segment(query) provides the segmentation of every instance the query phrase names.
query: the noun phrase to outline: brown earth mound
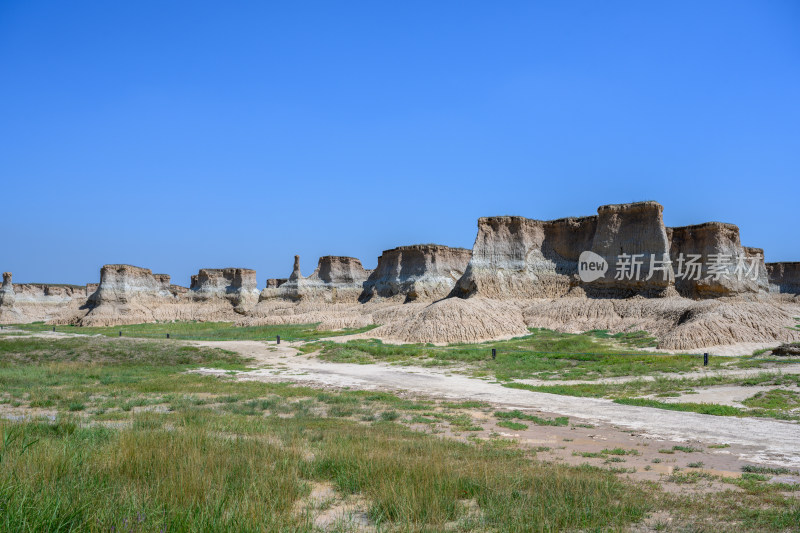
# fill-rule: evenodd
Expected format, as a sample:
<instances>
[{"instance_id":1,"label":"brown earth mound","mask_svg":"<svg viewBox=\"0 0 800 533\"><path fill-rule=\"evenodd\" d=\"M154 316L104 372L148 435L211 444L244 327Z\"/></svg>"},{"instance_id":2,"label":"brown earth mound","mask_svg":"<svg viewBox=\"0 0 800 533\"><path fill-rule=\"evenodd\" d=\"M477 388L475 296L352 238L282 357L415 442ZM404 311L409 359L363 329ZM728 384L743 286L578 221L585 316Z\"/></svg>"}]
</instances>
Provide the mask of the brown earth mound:
<instances>
[{"instance_id":1,"label":"brown earth mound","mask_svg":"<svg viewBox=\"0 0 800 533\"><path fill-rule=\"evenodd\" d=\"M466 343L524 335L528 332L520 307L512 302L491 300L480 298L465 300L457 298L448 298L414 309L399 320L395 319L371 331L370 335L392 341L409 342Z\"/></svg>"},{"instance_id":2,"label":"brown earth mound","mask_svg":"<svg viewBox=\"0 0 800 533\"><path fill-rule=\"evenodd\" d=\"M527 326L574 333L598 329L614 332L637 331L646 331L659 338L659 348L680 350L744 342L800 341L800 332L791 328L795 325L795 312L777 303L769 302L749 302L730 300L710 300L698 301L682 298L647 299L643 298L626 299L588 299L567 298L557 300L543 301L530 304L523 312Z\"/></svg>"}]
</instances>

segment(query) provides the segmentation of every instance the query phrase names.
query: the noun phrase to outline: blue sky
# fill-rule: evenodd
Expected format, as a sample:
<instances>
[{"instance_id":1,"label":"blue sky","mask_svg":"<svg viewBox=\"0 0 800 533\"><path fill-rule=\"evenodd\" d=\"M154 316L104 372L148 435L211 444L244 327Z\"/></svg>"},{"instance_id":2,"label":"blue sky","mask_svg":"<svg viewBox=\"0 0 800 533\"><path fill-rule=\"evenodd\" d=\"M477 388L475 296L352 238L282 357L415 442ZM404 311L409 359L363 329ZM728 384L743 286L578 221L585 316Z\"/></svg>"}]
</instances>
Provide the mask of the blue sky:
<instances>
[{"instance_id":1,"label":"blue sky","mask_svg":"<svg viewBox=\"0 0 800 533\"><path fill-rule=\"evenodd\" d=\"M352 255L373 268L381 251L398 245L431 242L471 248L479 216L511 214L544 219L593 214L601 204L653 199L663 203L668 226L716 220L739 224L744 245L765 247L767 261L800 260L798 209L800 178L800 3L794 1L548 2L64 2L0 0L0 188L2 192L0 270L12 270L16 282L96 282L103 263L130 263L173 275L173 282L186 285L199 268L237 266L257 269L259 282L290 274L293 255L299 252L304 273L309 275L321 255Z\"/></svg>"}]
</instances>

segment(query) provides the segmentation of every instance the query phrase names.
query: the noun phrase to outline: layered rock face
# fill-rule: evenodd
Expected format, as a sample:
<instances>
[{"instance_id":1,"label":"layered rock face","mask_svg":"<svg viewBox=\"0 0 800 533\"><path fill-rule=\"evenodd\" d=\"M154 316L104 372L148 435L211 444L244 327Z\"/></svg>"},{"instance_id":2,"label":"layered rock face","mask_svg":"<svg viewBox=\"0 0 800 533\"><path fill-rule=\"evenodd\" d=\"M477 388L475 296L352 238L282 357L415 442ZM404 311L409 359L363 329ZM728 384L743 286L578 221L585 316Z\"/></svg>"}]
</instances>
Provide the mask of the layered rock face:
<instances>
[{"instance_id":1,"label":"layered rock face","mask_svg":"<svg viewBox=\"0 0 800 533\"><path fill-rule=\"evenodd\" d=\"M592 243L591 251L604 259L608 265L608 273L593 282L585 284L588 294L595 296L625 297L640 294L651 296L664 296L673 281L668 261L670 244L662 217L663 207L656 202L648 201L628 204L608 205L598 208L597 228Z\"/></svg>"},{"instance_id":2,"label":"layered rock face","mask_svg":"<svg viewBox=\"0 0 800 533\"><path fill-rule=\"evenodd\" d=\"M482 217L478 222L478 234L474 245L471 259L464 274L458 281L453 294L462 297L476 295L497 299L559 297L567 294L571 288L577 285L577 262L582 251L590 249L597 225L597 217L568 218L551 221L534 220L516 216Z\"/></svg>"},{"instance_id":3,"label":"layered rock face","mask_svg":"<svg viewBox=\"0 0 800 533\"><path fill-rule=\"evenodd\" d=\"M101 271L101 283L84 287L34 284L13 285L8 273L0 290L0 323L28 322L37 320L84 325L110 325L173 320L232 321L241 325L318 323L321 330L379 325L369 334L379 338L407 342L470 342L524 335L534 326L573 332L604 328L613 332L646 330L658 337L660 348L691 349L725 344L800 340L795 318L800 315L800 263L763 263L763 250L742 246L737 226L715 222L675 228L664 227L661 205L653 202L600 206L597 215L546 221L514 216L480 218L473 251L436 245L405 246L383 251L375 271L365 270L358 258L335 256L322 256L313 274L303 277L297 255L291 277L269 280L259 296L254 270L235 268L199 270L189 288L170 284L170 276L130 265L105 265ZM785 294L769 297L767 291Z\"/></svg>"},{"instance_id":4,"label":"layered rock face","mask_svg":"<svg viewBox=\"0 0 800 533\"><path fill-rule=\"evenodd\" d=\"M196 276L192 276L192 282L189 288L190 294L195 301L201 301L219 298L227 300L238 308L254 305L257 301L259 292L257 288L256 272L250 269L236 268L225 268L223 269L201 269Z\"/></svg>"},{"instance_id":5,"label":"layered rock face","mask_svg":"<svg viewBox=\"0 0 800 533\"><path fill-rule=\"evenodd\" d=\"M165 291L170 292L170 283L171 277L167 274L153 274L154 279L158 282L161 290Z\"/></svg>"},{"instance_id":6,"label":"layered rock face","mask_svg":"<svg viewBox=\"0 0 800 533\"><path fill-rule=\"evenodd\" d=\"M103 265L100 274L100 282L95 291L87 297L86 305L71 316L65 315L56 320L57 323L70 323L87 326L101 326L147 322L160 319L159 313L176 301L169 289L169 276L164 284L164 275L154 275L150 269L122 264ZM87 292L93 288L91 284L86 287Z\"/></svg>"},{"instance_id":7,"label":"layered rock face","mask_svg":"<svg viewBox=\"0 0 800 533\"><path fill-rule=\"evenodd\" d=\"M766 269L768 274L769 286L769 292L796 295L800 294L800 262L778 262L776 263L766 263Z\"/></svg>"},{"instance_id":8,"label":"layered rock face","mask_svg":"<svg viewBox=\"0 0 800 533\"><path fill-rule=\"evenodd\" d=\"M86 303L87 298L87 292L84 286L61 284L47 284L37 283L13 284L11 273L4 273L4 280L3 285L0 289L0 322L7 323L44 321L73 312Z\"/></svg>"},{"instance_id":9,"label":"layered rock face","mask_svg":"<svg viewBox=\"0 0 800 533\"><path fill-rule=\"evenodd\" d=\"M715 222L678 228L666 228L663 222L663 207L654 201L638 203L600 206L597 216L544 221L515 217L492 217L479 219L472 260L453 293L459 297L482 296L495 299L557 298L564 296L587 296L595 298L625 298L633 296L662 297L681 295L692 298L705 298L766 293L767 275L763 260L763 249L742 247L737 226ZM592 260L605 265L605 271L594 279L581 282L578 263L582 253L590 253ZM715 260L728 260L727 267L709 266ZM687 276L687 260L699 255L696 267L690 263Z\"/></svg>"},{"instance_id":10,"label":"layered rock face","mask_svg":"<svg viewBox=\"0 0 800 533\"><path fill-rule=\"evenodd\" d=\"M12 281L12 272L3 272L3 280L2 287L0 287L0 307L8 309L13 308L16 299Z\"/></svg>"},{"instance_id":11,"label":"layered rock face","mask_svg":"<svg viewBox=\"0 0 800 533\"><path fill-rule=\"evenodd\" d=\"M668 228L670 239L670 250L675 276L675 287L682 296L693 298L709 298L752 293L767 292L767 275L763 259L763 250L756 248L744 248L740 242L739 229L736 225L717 222L709 222L703 224L672 228Z\"/></svg>"},{"instance_id":12,"label":"layered rock face","mask_svg":"<svg viewBox=\"0 0 800 533\"><path fill-rule=\"evenodd\" d=\"M364 290L360 298L363 303L376 297L400 299L407 302L414 301L430 301L446 297L454 287L457 281L463 274L470 260L472 254L470 250L431 244L404 246L385 251L379 257L377 267L371 274L364 284Z\"/></svg>"},{"instance_id":13,"label":"layered rock face","mask_svg":"<svg viewBox=\"0 0 800 533\"><path fill-rule=\"evenodd\" d=\"M60 284L16 284L14 288L17 304L21 305L26 304L56 304L69 302L76 300L83 303L87 297L87 292L84 286Z\"/></svg>"},{"instance_id":14,"label":"layered rock face","mask_svg":"<svg viewBox=\"0 0 800 533\"><path fill-rule=\"evenodd\" d=\"M363 285L371 271L365 270L358 258L339 256L324 256L319 258L317 267L313 273L307 277L302 276L299 263L299 256L295 256L293 271L288 279L272 279L267 281L267 286L260 296L259 301L281 298L292 301L318 301L334 303L356 303L363 289Z\"/></svg>"},{"instance_id":15,"label":"layered rock face","mask_svg":"<svg viewBox=\"0 0 800 533\"><path fill-rule=\"evenodd\" d=\"M101 270L100 283L94 297L94 305L111 304L126 304L135 302L139 300L147 300L172 297L169 291L165 289L161 281L155 278L150 269L128 265L114 264L116 265L104 265Z\"/></svg>"}]
</instances>

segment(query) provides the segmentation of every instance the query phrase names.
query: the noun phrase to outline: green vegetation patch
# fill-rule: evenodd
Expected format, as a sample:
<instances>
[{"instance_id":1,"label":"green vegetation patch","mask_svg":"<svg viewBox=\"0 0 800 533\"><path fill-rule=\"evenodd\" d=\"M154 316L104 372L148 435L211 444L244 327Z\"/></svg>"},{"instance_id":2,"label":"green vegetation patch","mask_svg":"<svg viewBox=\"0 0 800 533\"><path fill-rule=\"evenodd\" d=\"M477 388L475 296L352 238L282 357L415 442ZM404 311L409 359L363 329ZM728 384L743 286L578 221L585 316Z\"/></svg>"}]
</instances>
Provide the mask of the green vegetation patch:
<instances>
[{"instance_id":1,"label":"green vegetation patch","mask_svg":"<svg viewBox=\"0 0 800 533\"><path fill-rule=\"evenodd\" d=\"M278 334L285 341L303 340L311 341L327 337L361 333L374 329L378 325L371 325L363 328L332 331L317 330L319 323L252 326L235 326L229 322L164 322L102 327L54 326L57 332L118 337L120 330L124 337L147 338L165 338L168 333L172 339L203 340L274 340ZM29 331L52 331L53 326L39 323L17 325L15 327Z\"/></svg>"},{"instance_id":2,"label":"green vegetation patch","mask_svg":"<svg viewBox=\"0 0 800 533\"><path fill-rule=\"evenodd\" d=\"M569 422L568 417L557 417L553 419L544 418L524 413L519 410L515 410L511 411L497 411L494 413L495 417L502 419L511 420L515 419L529 421L537 425L546 426L567 426Z\"/></svg>"},{"instance_id":3,"label":"green vegetation patch","mask_svg":"<svg viewBox=\"0 0 800 533\"><path fill-rule=\"evenodd\" d=\"M616 403L626 405L650 407L668 410L690 412L719 416L742 416L746 414L744 410L735 407L716 404L696 403L668 403L650 399L638 398L622 398L613 400Z\"/></svg>"},{"instance_id":4,"label":"green vegetation patch","mask_svg":"<svg viewBox=\"0 0 800 533\"><path fill-rule=\"evenodd\" d=\"M507 428L513 430L524 430L528 429L528 425L521 423L515 422L508 420L502 420L496 424L501 427Z\"/></svg>"},{"instance_id":5,"label":"green vegetation patch","mask_svg":"<svg viewBox=\"0 0 800 533\"><path fill-rule=\"evenodd\" d=\"M240 368L248 361L222 350L200 348L186 351L175 343L81 337L38 344L41 339L5 339L0 364L0 391L6 404L22 410L38 404L56 412L55 420L0 421L0 531L315 531L310 515L296 511L305 507L312 482L331 484L339 496L355 495L377 530L422 531L621 531L642 520L651 511L664 510L671 514L686 513L687 521L724 517L744 528L784 530L797 526L797 500L788 501L766 483L749 480L744 495L680 499L647 485L627 482L614 474L632 472L631 468L574 467L532 460L530 451L520 450L511 442L464 442L409 430L403 423L447 422L454 429L477 430L470 414L439 410L483 408L484 404L445 405L372 391L326 391L284 383L261 383L185 372L195 367ZM568 418L547 419L517 411L498 411L500 423L568 426ZM601 456L621 459L630 450L604 450Z\"/></svg>"},{"instance_id":6,"label":"green vegetation patch","mask_svg":"<svg viewBox=\"0 0 800 533\"><path fill-rule=\"evenodd\" d=\"M749 398L745 399L742 403L749 407L767 409L788 410L800 407L800 393L795 391L780 389L775 389L767 391L760 392Z\"/></svg>"},{"instance_id":7,"label":"green vegetation patch","mask_svg":"<svg viewBox=\"0 0 800 533\"><path fill-rule=\"evenodd\" d=\"M319 358L334 362L354 362L361 363L382 362L438 366L467 365L477 374L489 373L501 380L528 378L593 379L604 377L631 375L645 375L657 372L688 371L702 366L702 356L682 354L660 354L638 349L652 345L652 339L643 332L610 335L602 331L594 331L582 334L570 334L541 329L532 329L529 335L508 340L475 344L454 344L446 346L434 346L430 344L408 344L402 345L386 344L378 340L352 340L345 343L321 342ZM720 367L723 362L720 357L711 361L711 367ZM496 350L496 360L491 358L492 349Z\"/></svg>"}]
</instances>

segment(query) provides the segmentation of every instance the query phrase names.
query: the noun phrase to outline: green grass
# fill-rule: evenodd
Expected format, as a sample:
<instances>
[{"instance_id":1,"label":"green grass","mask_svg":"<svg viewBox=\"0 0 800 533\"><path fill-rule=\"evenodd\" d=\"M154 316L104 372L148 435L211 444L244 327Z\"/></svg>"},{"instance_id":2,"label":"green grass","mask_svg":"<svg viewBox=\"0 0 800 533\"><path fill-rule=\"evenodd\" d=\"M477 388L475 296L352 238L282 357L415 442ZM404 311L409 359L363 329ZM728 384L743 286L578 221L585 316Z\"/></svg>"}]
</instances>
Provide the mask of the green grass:
<instances>
[{"instance_id":1,"label":"green grass","mask_svg":"<svg viewBox=\"0 0 800 533\"><path fill-rule=\"evenodd\" d=\"M313 531L308 516L294 512L308 494L310 481L332 482L338 494L363 497L368 516L378 527L408 531L440 530L453 521L468 527L471 519L464 501L477 502L481 527L499 531L620 529L642 518L651 505L643 489L619 480L611 473L535 462L516 448L464 443L409 430L400 424L402 412L433 408L433 403L401 399L387 393L364 391L330 392L282 384L233 381L183 372L195 366L236 366L245 362L220 350L196 350L186 354L173 344L97 338L55 340L49 356L39 348L38 339L26 339L6 348L0 374L3 394L15 395L27 402L39 397L59 411L56 421L0 422L0 530L267 531ZM435 412L438 418L457 427L471 427L468 415ZM351 409L354 417L369 411L382 413L377 421L367 424L341 417ZM134 412L123 408L131 405L168 406L166 412ZM318 415L323 405L336 416ZM83 410L68 413L80 400ZM114 427L103 425L114 414Z\"/></svg>"},{"instance_id":2,"label":"green grass","mask_svg":"<svg viewBox=\"0 0 800 533\"><path fill-rule=\"evenodd\" d=\"M600 339L606 339L615 341L620 344L635 348L657 347L658 343L658 339L652 336L647 331L621 332L614 334L609 333L607 330L592 330L585 333Z\"/></svg>"},{"instance_id":3,"label":"green grass","mask_svg":"<svg viewBox=\"0 0 800 533\"><path fill-rule=\"evenodd\" d=\"M469 519L462 501L476 500L484 526L501 531L616 529L642 518L649 506L642 490L622 482L609 473L530 462L518 452L433 438L386 422L371 426L313 418L287 424L280 419L267 419L249 436L223 437L208 428L219 426L233 432L236 426L207 413L201 425L196 418L178 430L167 431L152 423L121 430L82 427L69 422L47 425L36 423L0 425L0 430L20 433L20 444L5 448L0 476L0 527L4 530L60 530L217 531L312 531L311 523L292 511L307 493L307 481L330 481L341 495L358 494L368 502L365 510L374 523L408 530L442 530L447 522Z\"/></svg>"},{"instance_id":4,"label":"green grass","mask_svg":"<svg viewBox=\"0 0 800 533\"><path fill-rule=\"evenodd\" d=\"M790 390L775 390L758 393L743 402L749 409L745 409L720 405L679 402L667 402L637 397L647 395L654 395L658 397L677 397L699 388L726 385L752 386L756 385L789 386L800 384L800 374L786 374L761 373L754 376L745 377L727 376L713 376L697 378L659 378L652 380L637 379L620 383L609 384L597 383L584 383L572 385L532 385L524 383L504 383L506 387L545 393L582 397L605 398L613 399L619 403L724 416L740 416L767 417L785 420L800 420L800 415L795 411L800 405L800 394Z\"/></svg>"},{"instance_id":5,"label":"green grass","mask_svg":"<svg viewBox=\"0 0 800 533\"><path fill-rule=\"evenodd\" d=\"M749 473L761 474L784 475L800 475L800 472L792 470L788 468L784 467L769 467L750 465L746 465L741 468L742 472Z\"/></svg>"},{"instance_id":6,"label":"green grass","mask_svg":"<svg viewBox=\"0 0 800 533\"><path fill-rule=\"evenodd\" d=\"M528 429L528 425L508 420L503 420L497 423L498 426L513 430L524 430Z\"/></svg>"},{"instance_id":7,"label":"green grass","mask_svg":"<svg viewBox=\"0 0 800 533\"><path fill-rule=\"evenodd\" d=\"M546 426L567 426L569 422L568 417L557 417L553 419L549 419L527 414L517 410L511 411L497 411L494 413L495 417L508 420L513 420L513 419L529 421L537 425Z\"/></svg>"},{"instance_id":8,"label":"green grass","mask_svg":"<svg viewBox=\"0 0 800 533\"><path fill-rule=\"evenodd\" d=\"M508 442L460 441L410 430L403 424L449 425L453 432L478 430L468 410L489 407L483 403L452 403L403 398L376 391L326 391L283 383L242 382L185 372L195 367L243 368L248 361L226 351L202 348L189 349L170 342L86 337L60 340L6 339L0 342L0 398L21 411L40 404L56 412L55 420L0 421L0 531L315 531L307 514L295 512L304 507L312 482L331 483L339 496L355 495L379 531L621 531L642 520L647 512L661 510L692 523L709 519L709 510L717 510L723 524L735 523L737 529L786 530L798 521L798 504L765 489L746 484L743 495L708 496L700 505L693 499L663 493L651 485L632 483L617 477L633 468L572 467L531 459L535 451L547 451L547 446L525 451ZM497 411L500 423L568 426L567 417L548 419L518 411ZM634 454L634 450L603 450L603 458ZM478 513L469 513L470 501Z\"/></svg>"},{"instance_id":9,"label":"green grass","mask_svg":"<svg viewBox=\"0 0 800 533\"><path fill-rule=\"evenodd\" d=\"M398 345L386 344L378 340L352 340L345 343L321 342L316 345L320 350L319 358L334 362L353 362L365 364L376 362L440 366L465 365L476 375L489 374L501 380L536 377L540 378L583 379L629 375L644 375L660 372L688 371L702 366L702 356L681 354L677 355L640 351L635 349L653 344L644 332L610 335L606 332L596 331L580 334L570 334L541 329L532 329L529 335L509 340L474 344L456 344L445 346L415 344ZM713 368L724 364L720 357L710 363ZM491 349L497 350L497 359L491 360Z\"/></svg>"},{"instance_id":10,"label":"green grass","mask_svg":"<svg viewBox=\"0 0 800 533\"><path fill-rule=\"evenodd\" d=\"M742 403L749 407L767 409L788 410L800 407L800 393L794 391L778 389L774 389L768 391L760 392L749 398L745 399Z\"/></svg>"},{"instance_id":11,"label":"green grass","mask_svg":"<svg viewBox=\"0 0 800 533\"><path fill-rule=\"evenodd\" d=\"M361 333L374 329L378 325L373 325L362 328L333 331L316 330L319 323L253 326L236 326L228 322L164 322L162 323L152 323L101 327L54 326L57 332L118 337L121 330L124 337L147 338L165 338L169 332L170 338L196 340L275 340L277 334L284 341L311 341L326 337ZM15 325L15 327L29 331L52 331L53 326L39 323Z\"/></svg>"},{"instance_id":12,"label":"green grass","mask_svg":"<svg viewBox=\"0 0 800 533\"><path fill-rule=\"evenodd\" d=\"M661 402L656 400L640 398L620 398L613 401L618 404L637 406L650 407L668 410L698 413L719 416L743 416L747 413L739 408L717 404L695 403L669 403Z\"/></svg>"},{"instance_id":13,"label":"green grass","mask_svg":"<svg viewBox=\"0 0 800 533\"><path fill-rule=\"evenodd\" d=\"M691 446L675 445L672 448L673 451L680 451L686 453L702 452L702 449L696 448Z\"/></svg>"},{"instance_id":14,"label":"green grass","mask_svg":"<svg viewBox=\"0 0 800 533\"><path fill-rule=\"evenodd\" d=\"M638 451L640 450L632 449L615 448L613 449L604 449L601 453L609 455L615 455L619 456L628 455L637 456L642 454Z\"/></svg>"}]
</instances>

